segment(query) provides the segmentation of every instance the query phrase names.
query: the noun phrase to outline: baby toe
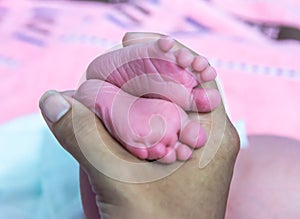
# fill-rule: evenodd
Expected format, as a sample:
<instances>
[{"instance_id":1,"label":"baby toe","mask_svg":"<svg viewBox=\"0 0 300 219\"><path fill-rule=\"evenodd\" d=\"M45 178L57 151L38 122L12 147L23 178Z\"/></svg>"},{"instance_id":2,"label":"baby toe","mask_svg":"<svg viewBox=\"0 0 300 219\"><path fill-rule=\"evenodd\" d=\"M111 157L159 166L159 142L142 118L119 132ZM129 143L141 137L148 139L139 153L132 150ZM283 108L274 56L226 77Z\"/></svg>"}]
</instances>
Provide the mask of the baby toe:
<instances>
[{"instance_id":1,"label":"baby toe","mask_svg":"<svg viewBox=\"0 0 300 219\"><path fill-rule=\"evenodd\" d=\"M194 57L189 50L182 48L184 49L179 49L176 53L176 57L177 63L180 67L185 68L191 65L194 59Z\"/></svg>"},{"instance_id":2,"label":"baby toe","mask_svg":"<svg viewBox=\"0 0 300 219\"><path fill-rule=\"evenodd\" d=\"M167 148L166 155L157 161L159 161L161 163L169 164L175 162L176 160L176 153L175 149L171 148Z\"/></svg>"},{"instance_id":3,"label":"baby toe","mask_svg":"<svg viewBox=\"0 0 300 219\"><path fill-rule=\"evenodd\" d=\"M140 159L144 160L148 158L149 154L147 148L140 148L133 146L131 146L127 145L126 148L131 154L139 158Z\"/></svg>"},{"instance_id":4,"label":"baby toe","mask_svg":"<svg viewBox=\"0 0 300 219\"><path fill-rule=\"evenodd\" d=\"M205 131L202 126L198 122L190 120L187 124L186 124L180 132L179 139L181 142L193 148L198 148L204 145L207 139Z\"/></svg>"},{"instance_id":5,"label":"baby toe","mask_svg":"<svg viewBox=\"0 0 300 219\"><path fill-rule=\"evenodd\" d=\"M192 66L194 70L200 72L206 69L209 65L209 63L205 57L201 56L196 56L193 61Z\"/></svg>"},{"instance_id":6,"label":"baby toe","mask_svg":"<svg viewBox=\"0 0 300 219\"><path fill-rule=\"evenodd\" d=\"M214 80L216 78L217 74L214 68L210 66L208 67L204 70L201 73L201 78L203 82L206 82Z\"/></svg>"},{"instance_id":7,"label":"baby toe","mask_svg":"<svg viewBox=\"0 0 300 219\"><path fill-rule=\"evenodd\" d=\"M152 147L148 148L148 158L146 159L152 160L156 160L163 157L167 154L167 150L165 145L160 143L154 146L150 146Z\"/></svg>"},{"instance_id":8,"label":"baby toe","mask_svg":"<svg viewBox=\"0 0 300 219\"><path fill-rule=\"evenodd\" d=\"M171 50L175 44L175 42L172 38L168 37L164 37L160 38L157 42L158 44L158 46L163 52L167 52Z\"/></svg>"},{"instance_id":9,"label":"baby toe","mask_svg":"<svg viewBox=\"0 0 300 219\"><path fill-rule=\"evenodd\" d=\"M179 144L176 149L176 156L177 160L181 161L185 161L191 158L192 154L192 152L193 152L191 148L184 144L179 143Z\"/></svg>"},{"instance_id":10,"label":"baby toe","mask_svg":"<svg viewBox=\"0 0 300 219\"><path fill-rule=\"evenodd\" d=\"M219 91L215 89L211 89L195 88L197 89L193 89L192 93L193 97L193 100L190 107L193 111L198 112L209 112L213 110L218 107L221 103L221 97Z\"/></svg>"}]
</instances>

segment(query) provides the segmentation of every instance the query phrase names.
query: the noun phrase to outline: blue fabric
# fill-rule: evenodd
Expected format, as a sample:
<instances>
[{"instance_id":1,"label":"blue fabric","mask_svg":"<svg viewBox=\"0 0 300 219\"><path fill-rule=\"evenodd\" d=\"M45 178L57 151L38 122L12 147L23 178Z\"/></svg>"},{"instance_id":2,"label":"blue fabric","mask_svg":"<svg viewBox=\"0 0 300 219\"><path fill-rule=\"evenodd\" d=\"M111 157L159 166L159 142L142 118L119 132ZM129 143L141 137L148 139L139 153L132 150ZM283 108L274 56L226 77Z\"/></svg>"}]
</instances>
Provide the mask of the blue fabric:
<instances>
[{"instance_id":1,"label":"blue fabric","mask_svg":"<svg viewBox=\"0 0 300 219\"><path fill-rule=\"evenodd\" d=\"M68 153L64 151L50 132L42 118L39 114L33 114L10 122L0 126L0 219L79 219L84 218L80 200L79 183L79 167L77 163Z\"/></svg>"}]
</instances>

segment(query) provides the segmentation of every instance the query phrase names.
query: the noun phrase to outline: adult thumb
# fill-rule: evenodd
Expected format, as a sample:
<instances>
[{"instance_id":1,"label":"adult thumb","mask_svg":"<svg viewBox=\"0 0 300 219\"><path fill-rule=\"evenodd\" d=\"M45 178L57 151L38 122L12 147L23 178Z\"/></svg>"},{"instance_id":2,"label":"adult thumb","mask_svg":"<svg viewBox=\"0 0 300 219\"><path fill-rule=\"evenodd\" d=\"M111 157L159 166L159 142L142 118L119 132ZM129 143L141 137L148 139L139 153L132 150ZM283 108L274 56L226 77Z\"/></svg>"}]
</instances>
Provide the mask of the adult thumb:
<instances>
[{"instance_id":1,"label":"adult thumb","mask_svg":"<svg viewBox=\"0 0 300 219\"><path fill-rule=\"evenodd\" d=\"M138 183L154 181L170 174L182 165L181 163L174 165L164 166L150 162L144 162L139 160L128 152L116 141L112 138L96 115L86 107L71 97L54 91L48 91L41 97L40 104L41 111L50 129L60 143L79 163L84 170L90 175L96 176L100 172L110 178L120 181L127 182Z\"/></svg>"},{"instance_id":2,"label":"adult thumb","mask_svg":"<svg viewBox=\"0 0 300 219\"><path fill-rule=\"evenodd\" d=\"M111 137L106 130L99 119L95 116L96 115L79 102L72 98L71 95L65 95L56 91L51 91L46 92L41 98L39 103L42 114L47 124L52 132L63 148L71 154L79 163L83 168L87 171L96 166L90 161L93 160L101 161L105 157L107 153L111 153L111 147L108 151L106 145L112 146L117 144ZM122 149L118 145L114 148L121 150Z\"/></svg>"}]
</instances>

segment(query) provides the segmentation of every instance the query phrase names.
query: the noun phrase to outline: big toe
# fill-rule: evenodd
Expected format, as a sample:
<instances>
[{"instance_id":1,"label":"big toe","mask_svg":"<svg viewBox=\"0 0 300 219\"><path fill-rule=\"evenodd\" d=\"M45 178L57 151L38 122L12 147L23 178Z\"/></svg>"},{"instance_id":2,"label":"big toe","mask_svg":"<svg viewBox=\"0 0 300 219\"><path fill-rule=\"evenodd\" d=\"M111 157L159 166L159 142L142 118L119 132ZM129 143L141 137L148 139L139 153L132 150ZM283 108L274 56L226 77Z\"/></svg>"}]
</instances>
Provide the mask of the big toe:
<instances>
[{"instance_id":1,"label":"big toe","mask_svg":"<svg viewBox=\"0 0 300 219\"><path fill-rule=\"evenodd\" d=\"M149 42L154 41L164 36L159 34L154 33L138 32L127 32L123 37L122 42L124 47L132 45L141 43L145 43Z\"/></svg>"},{"instance_id":2,"label":"big toe","mask_svg":"<svg viewBox=\"0 0 300 219\"><path fill-rule=\"evenodd\" d=\"M140 148L133 146L131 146L127 145L126 148L131 154L143 160L147 159L149 156L148 150L145 148Z\"/></svg>"}]
</instances>

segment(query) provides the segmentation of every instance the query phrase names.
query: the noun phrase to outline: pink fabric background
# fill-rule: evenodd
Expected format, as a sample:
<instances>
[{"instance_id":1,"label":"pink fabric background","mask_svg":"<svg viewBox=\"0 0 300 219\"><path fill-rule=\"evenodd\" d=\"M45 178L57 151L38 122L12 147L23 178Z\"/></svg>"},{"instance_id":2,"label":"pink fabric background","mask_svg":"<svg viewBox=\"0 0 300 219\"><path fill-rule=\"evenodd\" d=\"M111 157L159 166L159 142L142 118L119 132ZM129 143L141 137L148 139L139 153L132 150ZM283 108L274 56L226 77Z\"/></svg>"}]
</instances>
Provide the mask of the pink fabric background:
<instances>
[{"instance_id":1,"label":"pink fabric background","mask_svg":"<svg viewBox=\"0 0 300 219\"><path fill-rule=\"evenodd\" d=\"M294 11L300 11L300 4L295 1L289 1L289 4L283 4L284 1L266 1L250 0L243 4L239 1L214 1L210 2L195 0L181 1L159 0L151 0L123 5L111 5L95 3L56 1L2 0L0 6L0 98L1 102L0 115L0 123L4 123L14 118L38 111L38 101L43 92L49 89L63 90L76 88L83 75L86 68L91 60L111 47L119 45L122 35L128 31L143 31L158 32L171 35L199 53L207 56L212 65L216 67L223 84L229 110L233 121L245 120L247 132L253 134L264 133L288 136L299 139L300 118L298 114L300 107L300 43L296 41L273 41L256 29L239 20L236 16L257 22L269 21L292 25L299 28L300 15Z\"/></svg>"}]
</instances>

